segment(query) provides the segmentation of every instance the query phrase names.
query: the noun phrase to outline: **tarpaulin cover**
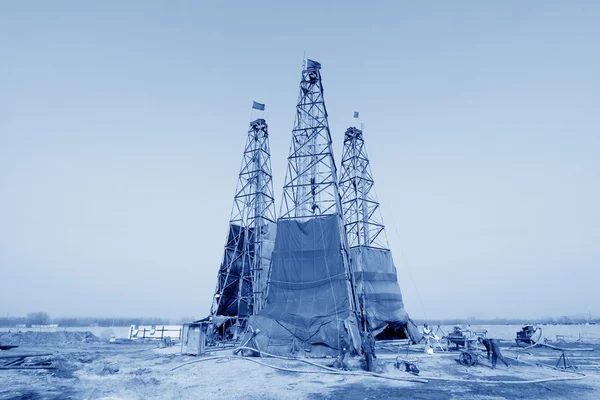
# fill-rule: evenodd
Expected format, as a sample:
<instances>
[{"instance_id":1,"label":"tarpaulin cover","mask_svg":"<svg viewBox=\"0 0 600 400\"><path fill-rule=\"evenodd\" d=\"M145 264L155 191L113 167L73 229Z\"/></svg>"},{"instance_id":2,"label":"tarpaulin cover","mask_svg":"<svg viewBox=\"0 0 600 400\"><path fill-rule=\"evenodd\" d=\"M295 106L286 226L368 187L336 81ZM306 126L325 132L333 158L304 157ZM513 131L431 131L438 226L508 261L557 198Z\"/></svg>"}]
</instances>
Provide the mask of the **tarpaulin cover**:
<instances>
[{"instance_id":1,"label":"tarpaulin cover","mask_svg":"<svg viewBox=\"0 0 600 400\"><path fill-rule=\"evenodd\" d=\"M420 338L413 328L416 328L405 311L395 265L390 250L360 246L350 249L351 258L356 286L360 304L366 312L369 330L376 335L388 328L385 333L388 339L396 333L397 337L405 337L405 329L412 340L417 342Z\"/></svg>"},{"instance_id":2,"label":"tarpaulin cover","mask_svg":"<svg viewBox=\"0 0 600 400\"><path fill-rule=\"evenodd\" d=\"M253 237L257 230L230 223L227 241L224 252L223 261L221 265L218 277L219 281L219 288L222 288L222 295L219 300L216 315L221 316L235 316L246 317L249 312L247 302L240 302L238 311L238 301L239 297L250 299L253 291L251 275L251 268L255 251L255 240L259 240L262 244L259 263L263 271L261 275L261 282L257 282L257 292L263 292L266 288L266 280L268 276L276 231L276 224L267 221L260 229L260 238ZM248 247L244 253L244 246Z\"/></svg>"},{"instance_id":3,"label":"tarpaulin cover","mask_svg":"<svg viewBox=\"0 0 600 400\"><path fill-rule=\"evenodd\" d=\"M274 249L277 225L273 222L266 222L262 225L261 232L261 239L262 246L260 254L260 265L262 269L261 277L261 281L253 284L257 285L256 290L261 293L267 292L267 282L271 265L272 254Z\"/></svg>"},{"instance_id":4,"label":"tarpaulin cover","mask_svg":"<svg viewBox=\"0 0 600 400\"><path fill-rule=\"evenodd\" d=\"M235 224L230 224L223 260L219 273L219 288L222 289L222 294L218 304L216 315L225 316L243 316L247 315L248 311L245 304L240 304L244 309L238 311L238 304L237 300L240 294L244 297L252 296L252 288L249 281L251 260L249 254L244 255L244 243L249 239L246 237L252 235L252 230L240 226ZM249 251L254 251L252 242Z\"/></svg>"},{"instance_id":5,"label":"tarpaulin cover","mask_svg":"<svg viewBox=\"0 0 600 400\"><path fill-rule=\"evenodd\" d=\"M305 222L287 219L278 221L275 246L272 256L271 274L266 305L258 314L250 317L249 330L242 342L267 353L279 355L300 355L310 357L337 356L341 335L356 348L360 348L360 337L356 315L352 309L351 290L348 273L344 265L341 250L340 221L338 216L332 215L313 218Z\"/></svg>"}]
</instances>

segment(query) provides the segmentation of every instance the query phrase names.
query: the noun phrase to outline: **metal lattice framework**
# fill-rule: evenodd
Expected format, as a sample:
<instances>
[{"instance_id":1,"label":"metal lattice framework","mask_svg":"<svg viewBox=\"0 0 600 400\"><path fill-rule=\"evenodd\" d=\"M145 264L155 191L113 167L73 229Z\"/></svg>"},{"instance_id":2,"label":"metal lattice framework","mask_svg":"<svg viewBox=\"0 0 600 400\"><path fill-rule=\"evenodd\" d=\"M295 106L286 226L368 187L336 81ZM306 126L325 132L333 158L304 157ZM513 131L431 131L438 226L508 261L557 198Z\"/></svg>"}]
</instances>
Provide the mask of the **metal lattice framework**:
<instances>
[{"instance_id":1,"label":"metal lattice framework","mask_svg":"<svg viewBox=\"0 0 600 400\"><path fill-rule=\"evenodd\" d=\"M235 317L233 324L240 329L245 325L246 318L262 308L266 289L263 284L266 279L263 263L263 240L265 231L276 223L268 129L265 119L257 119L251 122L234 199L222 263L218 275L217 284L210 315L215 316Z\"/></svg>"},{"instance_id":2,"label":"metal lattice framework","mask_svg":"<svg viewBox=\"0 0 600 400\"><path fill-rule=\"evenodd\" d=\"M363 138L363 131L354 127L349 127L345 133L342 161L342 173L339 186L342 198L345 225L350 248L361 246L380 248L385 249L389 248L382 217L379 208L379 204L374 187L374 182L370 167L370 163Z\"/></svg>"},{"instance_id":3,"label":"metal lattice framework","mask_svg":"<svg viewBox=\"0 0 600 400\"><path fill-rule=\"evenodd\" d=\"M308 59L307 66L303 69L292 140L289 156L280 215L281 219L304 219L320 215L327 215L341 213L336 169L333 156L331 136L329 129L321 79L320 64Z\"/></svg>"},{"instance_id":4,"label":"metal lattice framework","mask_svg":"<svg viewBox=\"0 0 600 400\"><path fill-rule=\"evenodd\" d=\"M340 236L342 245L341 256L348 279L348 292L352 310L358 313L358 299L354 290L354 277L350 265L347 237L344 228L343 214L336 167L332 149L332 141L329 128L321 78L321 64L307 59L300 82L300 89L289 155L280 213L280 219L295 219L303 221L320 216L335 215L339 218Z\"/></svg>"}]
</instances>

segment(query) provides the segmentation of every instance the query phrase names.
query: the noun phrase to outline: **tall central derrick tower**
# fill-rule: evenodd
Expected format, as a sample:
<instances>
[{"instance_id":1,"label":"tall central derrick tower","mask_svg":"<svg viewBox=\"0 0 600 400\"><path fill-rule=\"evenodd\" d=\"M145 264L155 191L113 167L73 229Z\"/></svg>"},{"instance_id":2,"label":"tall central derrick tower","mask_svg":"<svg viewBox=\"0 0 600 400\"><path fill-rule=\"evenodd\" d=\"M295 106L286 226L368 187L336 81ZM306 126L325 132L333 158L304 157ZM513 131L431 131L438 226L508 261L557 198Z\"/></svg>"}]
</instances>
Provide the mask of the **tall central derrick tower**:
<instances>
[{"instance_id":1,"label":"tall central derrick tower","mask_svg":"<svg viewBox=\"0 0 600 400\"><path fill-rule=\"evenodd\" d=\"M321 78L321 64L307 59L302 75L282 200L271 267L266 307L257 314L251 317L248 344L268 353L282 355L303 355L311 357L337 356L341 337L360 348L360 335L358 327L357 306L349 257L347 240L344 228L341 202Z\"/></svg>"},{"instance_id":2,"label":"tall central derrick tower","mask_svg":"<svg viewBox=\"0 0 600 400\"><path fill-rule=\"evenodd\" d=\"M265 119L257 119L251 122L244 152L232 209L222 262L218 274L218 278L210 314L215 327L220 327L221 337L226 340L229 335L236 337L245 327L247 318L263 307L266 290L266 283L275 234L275 212L268 129Z\"/></svg>"},{"instance_id":3,"label":"tall central derrick tower","mask_svg":"<svg viewBox=\"0 0 600 400\"><path fill-rule=\"evenodd\" d=\"M383 339L402 338L409 338L415 341L420 339L416 326L409 318L404 307L396 270L389 248L374 186L374 182L363 136L363 130L351 126L345 131L342 164L342 172L339 185L341 193L344 213L344 221L350 249L352 269L354 273L356 290L359 302L362 330L368 330Z\"/></svg>"},{"instance_id":4,"label":"tall central derrick tower","mask_svg":"<svg viewBox=\"0 0 600 400\"><path fill-rule=\"evenodd\" d=\"M306 219L321 215L341 215L341 207L339 201L337 174L331 146L332 142L327 117L320 71L321 65L309 59L303 72L302 76L291 145L287 168L280 214L281 219Z\"/></svg>"}]
</instances>

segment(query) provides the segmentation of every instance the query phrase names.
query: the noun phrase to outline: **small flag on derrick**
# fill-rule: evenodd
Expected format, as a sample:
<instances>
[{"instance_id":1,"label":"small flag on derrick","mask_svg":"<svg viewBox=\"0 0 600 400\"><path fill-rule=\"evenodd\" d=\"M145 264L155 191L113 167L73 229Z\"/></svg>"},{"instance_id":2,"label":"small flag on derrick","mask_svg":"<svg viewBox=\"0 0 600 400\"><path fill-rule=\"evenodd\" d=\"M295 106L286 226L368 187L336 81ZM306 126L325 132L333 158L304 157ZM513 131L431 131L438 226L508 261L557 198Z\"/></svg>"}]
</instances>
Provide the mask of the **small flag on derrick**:
<instances>
[{"instance_id":1,"label":"small flag on derrick","mask_svg":"<svg viewBox=\"0 0 600 400\"><path fill-rule=\"evenodd\" d=\"M253 105L252 108L255 109L263 111L265 110L265 104L262 104L255 101L253 101Z\"/></svg>"},{"instance_id":2,"label":"small flag on derrick","mask_svg":"<svg viewBox=\"0 0 600 400\"><path fill-rule=\"evenodd\" d=\"M353 118L359 118L359 112L356 112L356 110L353 114Z\"/></svg>"},{"instance_id":3,"label":"small flag on derrick","mask_svg":"<svg viewBox=\"0 0 600 400\"><path fill-rule=\"evenodd\" d=\"M317 70L321 69L321 64L318 62L313 60L307 59L307 67L306 65L307 70Z\"/></svg>"}]
</instances>

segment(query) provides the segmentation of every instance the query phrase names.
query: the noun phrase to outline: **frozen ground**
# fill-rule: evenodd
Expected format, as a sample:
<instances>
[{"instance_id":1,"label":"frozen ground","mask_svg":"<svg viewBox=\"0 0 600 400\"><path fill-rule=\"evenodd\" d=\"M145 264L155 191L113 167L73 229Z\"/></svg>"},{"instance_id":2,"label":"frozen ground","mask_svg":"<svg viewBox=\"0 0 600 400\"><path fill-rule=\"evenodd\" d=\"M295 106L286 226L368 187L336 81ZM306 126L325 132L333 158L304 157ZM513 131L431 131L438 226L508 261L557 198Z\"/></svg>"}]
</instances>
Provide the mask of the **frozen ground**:
<instances>
[{"instance_id":1,"label":"frozen ground","mask_svg":"<svg viewBox=\"0 0 600 400\"><path fill-rule=\"evenodd\" d=\"M568 355L586 377L541 367L535 363L555 365L561 353L551 349L532 349L516 358L518 352L506 347L504 353L512 364L508 369L501 364L493 371L484 358L478 366L466 367L457 363L458 353L423 354L416 345L410 352L403 348L400 354L403 359L417 360L423 382L392 380L418 378L393 367L399 346L392 344L378 344L377 372L389 379L373 377L360 372L358 357L349 362L352 373L334 373L300 361L265 358L240 359L232 356L231 350L221 350L203 358L179 355L179 347L157 348L157 343L131 342L109 343L107 339L94 337L83 333L52 333L6 334L0 332L0 342L22 343L19 348L0 352L0 366L7 356L47 353L51 355L27 359L36 362L48 360L56 370L0 370L0 400L13 399L241 399L390 399L402 397L417 399L552 399L565 398L600 399L600 346L596 344L570 345L577 349L594 349L594 351L570 351ZM513 336L516 329L506 328L506 338ZM526 384L522 381L548 379L544 382ZM322 366L332 360L313 360ZM498 332L490 332L491 336L504 337ZM551 381L556 378L567 378L572 380Z\"/></svg>"}]
</instances>

